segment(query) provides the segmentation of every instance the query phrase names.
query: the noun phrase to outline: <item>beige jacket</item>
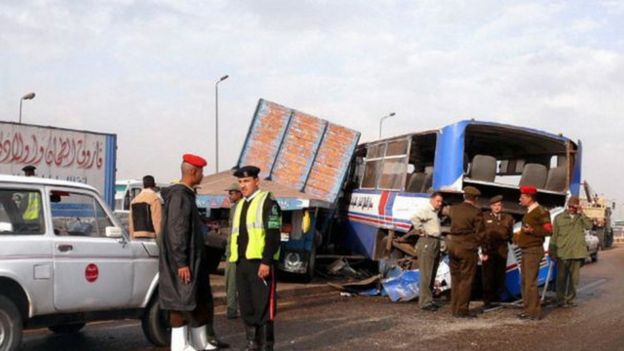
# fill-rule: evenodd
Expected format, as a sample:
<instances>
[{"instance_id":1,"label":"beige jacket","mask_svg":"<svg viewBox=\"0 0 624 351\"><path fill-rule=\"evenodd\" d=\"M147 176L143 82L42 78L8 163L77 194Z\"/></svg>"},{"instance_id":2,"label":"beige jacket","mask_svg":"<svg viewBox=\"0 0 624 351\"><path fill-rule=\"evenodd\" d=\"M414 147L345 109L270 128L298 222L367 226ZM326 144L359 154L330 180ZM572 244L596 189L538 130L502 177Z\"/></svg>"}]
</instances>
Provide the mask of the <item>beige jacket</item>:
<instances>
[{"instance_id":1,"label":"beige jacket","mask_svg":"<svg viewBox=\"0 0 624 351\"><path fill-rule=\"evenodd\" d=\"M159 195L153 189L144 189L132 200L131 204L140 203L146 203L150 205L150 209L152 224L155 232L141 231L134 231L132 210L132 206L130 207L129 220L129 231L132 238L155 238L159 236L161 229L161 225L162 201Z\"/></svg>"}]
</instances>

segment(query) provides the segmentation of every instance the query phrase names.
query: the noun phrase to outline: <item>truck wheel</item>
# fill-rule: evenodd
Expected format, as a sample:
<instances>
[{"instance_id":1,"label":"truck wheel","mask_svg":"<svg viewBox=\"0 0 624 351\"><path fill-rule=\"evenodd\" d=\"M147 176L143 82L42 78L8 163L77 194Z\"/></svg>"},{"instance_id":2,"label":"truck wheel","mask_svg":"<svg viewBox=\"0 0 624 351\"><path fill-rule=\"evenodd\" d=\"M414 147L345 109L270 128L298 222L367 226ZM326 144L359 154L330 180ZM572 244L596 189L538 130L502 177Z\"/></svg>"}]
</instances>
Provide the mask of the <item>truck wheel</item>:
<instances>
[{"instance_id":1,"label":"truck wheel","mask_svg":"<svg viewBox=\"0 0 624 351\"><path fill-rule=\"evenodd\" d=\"M60 334L71 334L79 332L85 325L85 323L74 323L70 324L56 325L48 327L49 330L55 333Z\"/></svg>"},{"instance_id":2,"label":"truck wheel","mask_svg":"<svg viewBox=\"0 0 624 351\"><path fill-rule=\"evenodd\" d=\"M157 294L151 301L145 311L142 321L142 328L145 335L149 342L156 346L164 347L170 345L170 335L171 331L166 312L160 309Z\"/></svg>"},{"instance_id":3,"label":"truck wheel","mask_svg":"<svg viewBox=\"0 0 624 351\"><path fill-rule=\"evenodd\" d=\"M21 343L23 326L22 323L22 317L16 305L8 298L0 295L0 350L5 350L10 351L17 350Z\"/></svg>"}]
</instances>

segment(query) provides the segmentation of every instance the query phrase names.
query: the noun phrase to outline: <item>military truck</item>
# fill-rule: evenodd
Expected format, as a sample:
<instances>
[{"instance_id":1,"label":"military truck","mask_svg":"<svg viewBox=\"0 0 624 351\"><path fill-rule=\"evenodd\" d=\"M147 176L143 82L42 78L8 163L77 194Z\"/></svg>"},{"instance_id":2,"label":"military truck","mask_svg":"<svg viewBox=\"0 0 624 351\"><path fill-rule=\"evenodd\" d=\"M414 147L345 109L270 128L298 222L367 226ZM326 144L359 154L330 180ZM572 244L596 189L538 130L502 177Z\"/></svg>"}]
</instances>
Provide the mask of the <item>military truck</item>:
<instances>
[{"instance_id":1,"label":"military truck","mask_svg":"<svg viewBox=\"0 0 624 351\"><path fill-rule=\"evenodd\" d=\"M585 214L586 215L593 220L594 224L591 230L593 234L597 236L599 240L599 249L610 248L613 244L613 232L611 216L612 214L612 204L606 198L595 193L587 181L583 181L583 187L585 192L586 198L581 200L581 205Z\"/></svg>"}]
</instances>

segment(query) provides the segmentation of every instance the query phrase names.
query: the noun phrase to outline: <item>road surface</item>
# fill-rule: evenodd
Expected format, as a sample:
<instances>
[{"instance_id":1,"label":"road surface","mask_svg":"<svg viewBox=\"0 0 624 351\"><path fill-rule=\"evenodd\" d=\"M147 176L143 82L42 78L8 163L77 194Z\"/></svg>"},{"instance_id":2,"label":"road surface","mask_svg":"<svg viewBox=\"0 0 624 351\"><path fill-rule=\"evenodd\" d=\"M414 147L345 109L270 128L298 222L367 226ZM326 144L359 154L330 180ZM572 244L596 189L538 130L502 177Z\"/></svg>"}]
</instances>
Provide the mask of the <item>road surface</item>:
<instances>
[{"instance_id":1,"label":"road surface","mask_svg":"<svg viewBox=\"0 0 624 351\"><path fill-rule=\"evenodd\" d=\"M581 270L581 287L578 298L579 307L562 309L547 305L544 309L545 318L535 322L517 320L518 309L506 308L483 314L476 321L451 318L448 304L435 313L419 311L416 303L391 303L383 297L340 297L337 292L325 292L315 296L289 298L281 302L276 328L277 350L453 350L624 350L624 245L601 252L597 263L584 266ZM167 349L152 347L143 336L139 323L135 321L92 323L76 335L55 335L45 329L26 331L22 350L90 350L94 351L161 350ZM217 308L216 327L223 340L232 344L234 351L244 346L243 328L240 320L226 320L222 308ZM475 308L481 303L473 302Z\"/></svg>"}]
</instances>

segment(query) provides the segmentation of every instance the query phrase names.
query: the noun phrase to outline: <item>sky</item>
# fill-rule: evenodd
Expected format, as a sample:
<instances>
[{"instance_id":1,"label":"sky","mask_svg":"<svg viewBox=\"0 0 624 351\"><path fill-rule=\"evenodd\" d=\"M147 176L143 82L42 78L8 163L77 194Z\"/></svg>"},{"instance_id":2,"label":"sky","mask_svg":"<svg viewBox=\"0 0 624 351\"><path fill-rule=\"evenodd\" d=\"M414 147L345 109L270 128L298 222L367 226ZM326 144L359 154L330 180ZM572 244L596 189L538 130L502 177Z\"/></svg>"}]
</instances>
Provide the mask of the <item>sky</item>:
<instances>
[{"instance_id":1,"label":"sky","mask_svg":"<svg viewBox=\"0 0 624 351\"><path fill-rule=\"evenodd\" d=\"M207 173L214 172L215 82L226 73L231 77L219 84L220 170L235 165L258 99L263 98L339 123L362 132L362 142L377 138L379 118L393 111L397 115L384 122L384 137L433 128L469 118L527 126L567 136L583 142L583 176L598 191L622 204L618 210L624 217L624 188L617 180L624 172L624 141L624 25L624 1L389 1L267 0L241 1L92 1L88 0L26 1L0 0L0 120L18 120L19 97L34 90L37 98L24 102L23 122L118 134L118 179L137 178L149 173L166 182L178 177L181 154L190 152L205 156L209 163Z\"/></svg>"}]
</instances>

